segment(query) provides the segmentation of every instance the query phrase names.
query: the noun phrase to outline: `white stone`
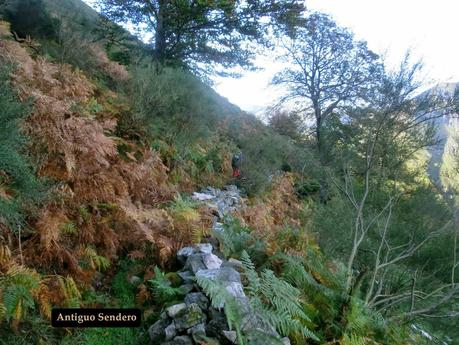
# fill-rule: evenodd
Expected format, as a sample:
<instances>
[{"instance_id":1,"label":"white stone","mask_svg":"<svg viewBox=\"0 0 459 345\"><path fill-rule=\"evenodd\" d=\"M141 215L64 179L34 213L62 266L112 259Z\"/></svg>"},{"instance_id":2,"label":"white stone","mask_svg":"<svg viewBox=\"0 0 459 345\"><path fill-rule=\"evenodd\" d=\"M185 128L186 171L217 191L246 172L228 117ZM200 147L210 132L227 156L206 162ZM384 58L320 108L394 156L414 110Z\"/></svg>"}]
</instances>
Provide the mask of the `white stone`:
<instances>
[{"instance_id":1,"label":"white stone","mask_svg":"<svg viewBox=\"0 0 459 345\"><path fill-rule=\"evenodd\" d=\"M173 322L171 324L164 329L165 333L165 340L168 341L172 339L177 335L177 331L175 326Z\"/></svg>"},{"instance_id":2,"label":"white stone","mask_svg":"<svg viewBox=\"0 0 459 345\"><path fill-rule=\"evenodd\" d=\"M216 269L220 268L222 264L222 260L215 255L213 254L207 254L203 256L203 262L207 269Z\"/></svg>"},{"instance_id":3,"label":"white stone","mask_svg":"<svg viewBox=\"0 0 459 345\"><path fill-rule=\"evenodd\" d=\"M194 248L190 247L183 247L177 252L177 256L182 257L187 257L193 254L194 254Z\"/></svg>"},{"instance_id":4,"label":"white stone","mask_svg":"<svg viewBox=\"0 0 459 345\"><path fill-rule=\"evenodd\" d=\"M173 318L177 315L183 310L187 307L185 303L181 303L179 304L173 305L166 309L167 313L169 316L169 317Z\"/></svg>"},{"instance_id":5,"label":"white stone","mask_svg":"<svg viewBox=\"0 0 459 345\"><path fill-rule=\"evenodd\" d=\"M239 269L243 267L243 266L242 262L236 259L232 258L231 257L228 261L229 264L236 269Z\"/></svg>"},{"instance_id":6,"label":"white stone","mask_svg":"<svg viewBox=\"0 0 459 345\"><path fill-rule=\"evenodd\" d=\"M194 192L192 196L192 198L193 200L202 201L210 200L214 198L214 196L209 194L203 193Z\"/></svg>"},{"instance_id":7,"label":"white stone","mask_svg":"<svg viewBox=\"0 0 459 345\"><path fill-rule=\"evenodd\" d=\"M280 339L283 344L284 345L291 345L291 343L289 339L290 338L285 337L281 339Z\"/></svg>"},{"instance_id":8,"label":"white stone","mask_svg":"<svg viewBox=\"0 0 459 345\"><path fill-rule=\"evenodd\" d=\"M213 280L216 279L220 270L218 269L203 269L196 272L196 277L199 277Z\"/></svg>"},{"instance_id":9,"label":"white stone","mask_svg":"<svg viewBox=\"0 0 459 345\"><path fill-rule=\"evenodd\" d=\"M215 222L214 226L213 224L213 231L221 233L224 232L224 228L223 223L218 222Z\"/></svg>"},{"instance_id":10,"label":"white stone","mask_svg":"<svg viewBox=\"0 0 459 345\"><path fill-rule=\"evenodd\" d=\"M223 335L231 342L234 344L236 344L237 338L237 333L234 331L222 331Z\"/></svg>"},{"instance_id":11,"label":"white stone","mask_svg":"<svg viewBox=\"0 0 459 345\"><path fill-rule=\"evenodd\" d=\"M232 296L237 297L245 297L245 295L243 289L242 284L237 282L230 282L226 284L225 288Z\"/></svg>"},{"instance_id":12,"label":"white stone","mask_svg":"<svg viewBox=\"0 0 459 345\"><path fill-rule=\"evenodd\" d=\"M202 244L197 244L196 247L197 251L204 254L211 254L213 250L213 248L211 244L209 243L200 243Z\"/></svg>"}]
</instances>

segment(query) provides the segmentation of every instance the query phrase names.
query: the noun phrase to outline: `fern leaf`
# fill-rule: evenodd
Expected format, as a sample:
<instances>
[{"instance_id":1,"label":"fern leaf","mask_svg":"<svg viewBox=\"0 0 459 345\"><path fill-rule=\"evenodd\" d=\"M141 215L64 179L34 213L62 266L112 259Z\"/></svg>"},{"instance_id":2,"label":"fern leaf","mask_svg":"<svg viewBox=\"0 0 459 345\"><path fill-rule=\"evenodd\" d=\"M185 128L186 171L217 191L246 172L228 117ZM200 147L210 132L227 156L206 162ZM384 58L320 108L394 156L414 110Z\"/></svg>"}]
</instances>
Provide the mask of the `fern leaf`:
<instances>
[{"instance_id":1,"label":"fern leaf","mask_svg":"<svg viewBox=\"0 0 459 345\"><path fill-rule=\"evenodd\" d=\"M39 290L36 297L40 310L41 314L47 319L51 319L51 304L49 298L49 294L48 287L42 282L41 281Z\"/></svg>"},{"instance_id":2,"label":"fern leaf","mask_svg":"<svg viewBox=\"0 0 459 345\"><path fill-rule=\"evenodd\" d=\"M77 307L80 305L81 295L77 286L75 282L72 277L68 276L66 277L58 276L58 280L60 287L65 299L64 302L66 306L71 307Z\"/></svg>"},{"instance_id":3,"label":"fern leaf","mask_svg":"<svg viewBox=\"0 0 459 345\"><path fill-rule=\"evenodd\" d=\"M170 301L174 299L178 296L184 295L186 293L180 288L176 288L172 286L170 281L166 277L164 273L155 265L154 271L155 275L154 278L147 281L152 285L153 289L153 295L159 300L163 302Z\"/></svg>"},{"instance_id":4,"label":"fern leaf","mask_svg":"<svg viewBox=\"0 0 459 345\"><path fill-rule=\"evenodd\" d=\"M110 264L110 260L103 256L98 255L95 249L89 246L87 247L86 247L83 254L88 264L91 268L96 270L103 271L109 268Z\"/></svg>"},{"instance_id":5,"label":"fern leaf","mask_svg":"<svg viewBox=\"0 0 459 345\"><path fill-rule=\"evenodd\" d=\"M235 297L230 294L222 285L217 282L207 278L201 277L197 277L197 282L210 299L212 307L219 309L224 308L224 312L226 317L229 328L235 330L237 335L239 344L243 344L244 342L243 336L241 330L241 319L242 321L241 309L242 309Z\"/></svg>"},{"instance_id":6,"label":"fern leaf","mask_svg":"<svg viewBox=\"0 0 459 345\"><path fill-rule=\"evenodd\" d=\"M259 291L261 287L261 282L255 267L248 254L245 250L242 253L241 257L241 261L243 265L244 273L247 279L250 283L248 287L247 288L248 293L249 291L249 295L256 295Z\"/></svg>"},{"instance_id":7,"label":"fern leaf","mask_svg":"<svg viewBox=\"0 0 459 345\"><path fill-rule=\"evenodd\" d=\"M6 311L6 315L8 320L12 320L21 321L25 315L28 309L34 309L34 302L33 297L30 291L26 286L22 285L9 285L5 290L3 294L3 301Z\"/></svg>"}]
</instances>

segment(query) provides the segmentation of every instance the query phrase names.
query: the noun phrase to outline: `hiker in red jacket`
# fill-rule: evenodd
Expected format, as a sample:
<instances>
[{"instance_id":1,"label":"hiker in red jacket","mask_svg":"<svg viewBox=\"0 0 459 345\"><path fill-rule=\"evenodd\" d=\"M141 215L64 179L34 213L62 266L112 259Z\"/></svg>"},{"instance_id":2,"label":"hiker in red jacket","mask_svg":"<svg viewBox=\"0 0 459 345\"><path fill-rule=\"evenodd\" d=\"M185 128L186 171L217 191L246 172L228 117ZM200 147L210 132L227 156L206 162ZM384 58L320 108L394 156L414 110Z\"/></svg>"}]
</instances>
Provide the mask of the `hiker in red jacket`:
<instances>
[{"instance_id":1,"label":"hiker in red jacket","mask_svg":"<svg viewBox=\"0 0 459 345\"><path fill-rule=\"evenodd\" d=\"M233 171L232 176L234 178L239 178L241 174L241 168L242 158L242 154L240 153L236 154L232 157L232 167Z\"/></svg>"}]
</instances>

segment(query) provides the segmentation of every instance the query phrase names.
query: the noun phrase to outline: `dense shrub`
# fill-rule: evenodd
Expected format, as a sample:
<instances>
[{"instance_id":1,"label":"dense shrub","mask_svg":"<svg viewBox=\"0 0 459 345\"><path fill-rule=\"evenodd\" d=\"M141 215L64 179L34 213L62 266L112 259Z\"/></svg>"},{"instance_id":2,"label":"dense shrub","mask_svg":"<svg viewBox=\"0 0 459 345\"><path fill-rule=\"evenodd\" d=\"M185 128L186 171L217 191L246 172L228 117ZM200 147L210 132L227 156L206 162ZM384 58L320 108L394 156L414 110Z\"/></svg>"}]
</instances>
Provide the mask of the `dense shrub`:
<instances>
[{"instance_id":1,"label":"dense shrub","mask_svg":"<svg viewBox=\"0 0 459 345\"><path fill-rule=\"evenodd\" d=\"M178 69L166 68L159 70L157 66L149 63L145 66L138 67L133 74L133 83L132 98L135 111L137 116L153 138L160 136L168 142L180 145L178 149L184 150L187 145L203 137L211 136L211 130L215 128L217 119L216 114L218 110L216 100L197 79L187 72Z\"/></svg>"},{"instance_id":2,"label":"dense shrub","mask_svg":"<svg viewBox=\"0 0 459 345\"><path fill-rule=\"evenodd\" d=\"M9 80L9 74L11 71L11 66L1 66L0 71L0 148L0 223L4 223L10 227L15 228L24 222L25 216L23 212L24 207L32 205L40 201L44 195L44 191L42 183L37 179L27 158L23 153L26 143L26 139L20 130L20 122L28 113L29 109L27 104L19 102Z\"/></svg>"},{"instance_id":3,"label":"dense shrub","mask_svg":"<svg viewBox=\"0 0 459 345\"><path fill-rule=\"evenodd\" d=\"M45 37L49 39L57 38L57 34L59 26L59 20L51 17L46 10L42 0L17 0L4 7L3 12L1 6L0 7L1 15L11 23L11 29L20 37L30 36L33 38L41 38Z\"/></svg>"},{"instance_id":4,"label":"dense shrub","mask_svg":"<svg viewBox=\"0 0 459 345\"><path fill-rule=\"evenodd\" d=\"M308 196L318 192L320 189L320 184L317 180L313 179L305 181L298 181L295 185L296 194L301 198L304 198Z\"/></svg>"},{"instance_id":5,"label":"dense shrub","mask_svg":"<svg viewBox=\"0 0 459 345\"><path fill-rule=\"evenodd\" d=\"M242 173L243 177L238 183L240 187L244 188L251 194L260 193L266 189L271 183L273 177L286 170L303 174L311 174L317 164L317 161L312 154L310 149L305 146L300 146L295 144L286 137L279 134L264 125L255 116L248 114L241 113L237 116L233 117L229 130L229 135L237 144L243 154Z\"/></svg>"},{"instance_id":6,"label":"dense shrub","mask_svg":"<svg viewBox=\"0 0 459 345\"><path fill-rule=\"evenodd\" d=\"M200 182L206 182L196 172L210 171L214 174L229 173L220 168L225 156L228 160L234 152L241 151L243 156L242 169L242 178L234 182L251 194L262 192L270 184L272 177L286 169L298 172L302 171L309 172L309 161L314 166L312 155L307 148L298 146L286 137L276 133L254 116L243 112L238 108L228 102L192 75L180 69L166 68L161 69L153 64L147 64L134 69L131 96L135 115L120 123L124 126L138 127L135 131L123 129L128 132L146 133L148 137L156 143L158 138L175 148L172 152L161 147L163 152L168 151L168 157L162 157L167 161L172 160L171 168L174 164L183 165L187 162L193 162L192 166L185 169L192 178ZM304 169L306 163L308 169Z\"/></svg>"}]
</instances>

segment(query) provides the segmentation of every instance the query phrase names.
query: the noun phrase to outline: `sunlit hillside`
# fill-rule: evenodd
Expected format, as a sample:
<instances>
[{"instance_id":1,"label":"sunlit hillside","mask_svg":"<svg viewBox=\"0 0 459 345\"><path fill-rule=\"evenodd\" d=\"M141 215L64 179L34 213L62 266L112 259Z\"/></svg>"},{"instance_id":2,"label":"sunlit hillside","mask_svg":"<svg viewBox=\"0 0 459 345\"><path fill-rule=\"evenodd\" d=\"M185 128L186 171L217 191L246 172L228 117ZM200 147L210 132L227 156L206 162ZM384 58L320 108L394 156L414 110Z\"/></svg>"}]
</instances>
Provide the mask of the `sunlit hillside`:
<instances>
[{"instance_id":1,"label":"sunlit hillside","mask_svg":"<svg viewBox=\"0 0 459 345\"><path fill-rule=\"evenodd\" d=\"M100 14L80 0L0 0L0 344L6 344L314 344L457 344L459 333L455 326L459 301L457 227L458 186L457 125L457 94L421 93L416 77L420 67L406 60L396 72L388 70L378 55L326 15L308 11L297 1L207 2L100 1ZM272 80L286 91L262 120L232 104L212 88L211 77L239 69L250 70L253 57L276 44L285 49L285 69ZM139 327L52 328L52 310L59 308L102 308L139 308L142 319ZM122 27L128 22L152 33L153 42L144 42Z\"/></svg>"}]
</instances>

